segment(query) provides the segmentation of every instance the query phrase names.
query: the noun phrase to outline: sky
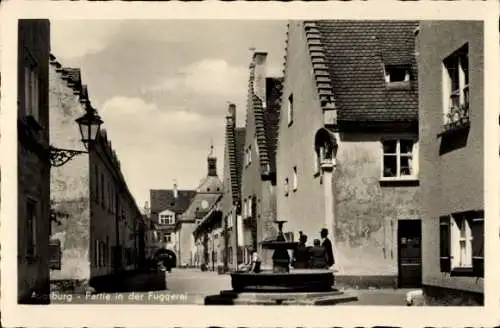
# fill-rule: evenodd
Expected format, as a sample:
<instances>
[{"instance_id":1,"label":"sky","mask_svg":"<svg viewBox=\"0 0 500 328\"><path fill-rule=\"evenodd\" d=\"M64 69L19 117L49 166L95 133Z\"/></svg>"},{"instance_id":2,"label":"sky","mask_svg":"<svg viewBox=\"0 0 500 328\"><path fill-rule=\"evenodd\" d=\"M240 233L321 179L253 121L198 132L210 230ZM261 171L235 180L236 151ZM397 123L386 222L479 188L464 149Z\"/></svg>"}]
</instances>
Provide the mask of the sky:
<instances>
[{"instance_id":1,"label":"sky","mask_svg":"<svg viewBox=\"0 0 500 328\"><path fill-rule=\"evenodd\" d=\"M216 152L219 177L223 175L224 134L225 118L229 101L237 104L237 121L239 126L243 126L245 121L248 68L252 54L251 48L268 53L268 76L282 76L286 21L230 20L51 20L51 52L64 67L81 68L82 82L88 85L89 98L103 119L103 125L121 162L121 168L127 183L140 208L149 200L149 189L171 189L175 180L180 189L195 189L207 172L206 158L212 141Z\"/></svg>"}]
</instances>

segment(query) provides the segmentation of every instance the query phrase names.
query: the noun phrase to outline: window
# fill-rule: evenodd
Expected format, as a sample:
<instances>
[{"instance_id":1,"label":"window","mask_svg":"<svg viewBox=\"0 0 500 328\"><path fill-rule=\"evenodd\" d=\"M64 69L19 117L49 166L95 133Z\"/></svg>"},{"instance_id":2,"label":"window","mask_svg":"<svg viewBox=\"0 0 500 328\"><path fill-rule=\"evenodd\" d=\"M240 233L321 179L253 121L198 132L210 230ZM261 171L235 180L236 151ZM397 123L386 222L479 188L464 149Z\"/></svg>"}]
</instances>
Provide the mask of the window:
<instances>
[{"instance_id":1,"label":"window","mask_svg":"<svg viewBox=\"0 0 500 328\"><path fill-rule=\"evenodd\" d=\"M444 124L454 123L464 118L468 118L469 102L469 70L468 49L468 45L465 45L443 61L443 98Z\"/></svg>"},{"instance_id":2,"label":"window","mask_svg":"<svg viewBox=\"0 0 500 328\"><path fill-rule=\"evenodd\" d=\"M410 73L409 68L405 66L393 65L387 65L384 67L385 75L385 80L389 87L392 86L409 86L410 78Z\"/></svg>"},{"instance_id":3,"label":"window","mask_svg":"<svg viewBox=\"0 0 500 328\"><path fill-rule=\"evenodd\" d=\"M252 151L251 144L248 148L248 165L250 165L252 161Z\"/></svg>"},{"instance_id":4,"label":"window","mask_svg":"<svg viewBox=\"0 0 500 328\"><path fill-rule=\"evenodd\" d=\"M298 187L298 181L297 168L296 165L293 169L293 191L296 191Z\"/></svg>"},{"instance_id":5,"label":"window","mask_svg":"<svg viewBox=\"0 0 500 328\"><path fill-rule=\"evenodd\" d=\"M456 268L472 268L472 235L470 222L466 218L460 217L453 217L453 220L451 221L452 233L451 237L452 239L451 257L452 261L452 270Z\"/></svg>"},{"instance_id":6,"label":"window","mask_svg":"<svg viewBox=\"0 0 500 328\"><path fill-rule=\"evenodd\" d=\"M293 123L294 113L294 103L293 94L290 94L289 98L288 96L287 109L287 121L289 126Z\"/></svg>"},{"instance_id":7,"label":"window","mask_svg":"<svg viewBox=\"0 0 500 328\"><path fill-rule=\"evenodd\" d=\"M166 233L164 236L164 242L169 243L173 242L172 241L172 237L171 233Z\"/></svg>"},{"instance_id":8,"label":"window","mask_svg":"<svg viewBox=\"0 0 500 328\"><path fill-rule=\"evenodd\" d=\"M162 224L173 224L175 223L175 219L173 215L171 214L162 215L164 214L160 215L159 223Z\"/></svg>"},{"instance_id":9,"label":"window","mask_svg":"<svg viewBox=\"0 0 500 328\"><path fill-rule=\"evenodd\" d=\"M24 85L25 106L25 114L33 117L37 121L39 121L39 80L38 67L31 58L24 68L24 80L25 86Z\"/></svg>"},{"instance_id":10,"label":"window","mask_svg":"<svg viewBox=\"0 0 500 328\"><path fill-rule=\"evenodd\" d=\"M395 178L402 178L417 177L417 172L416 166L418 163L414 157L418 154L417 146L417 142L415 142L411 139L397 139L393 140L383 140L383 167L382 178L386 179Z\"/></svg>"},{"instance_id":11,"label":"window","mask_svg":"<svg viewBox=\"0 0 500 328\"><path fill-rule=\"evenodd\" d=\"M243 217L246 218L248 213L247 210L247 201L245 198L243 201Z\"/></svg>"},{"instance_id":12,"label":"window","mask_svg":"<svg viewBox=\"0 0 500 328\"><path fill-rule=\"evenodd\" d=\"M247 202L248 210L248 217L252 217L253 215L253 208L254 204L253 200L251 196L249 196L248 199L248 204Z\"/></svg>"},{"instance_id":13,"label":"window","mask_svg":"<svg viewBox=\"0 0 500 328\"><path fill-rule=\"evenodd\" d=\"M36 201L29 199L27 202L26 212L27 226L26 224L27 234L26 240L27 242L26 254L29 258L36 255L36 225L38 210L38 204Z\"/></svg>"},{"instance_id":14,"label":"window","mask_svg":"<svg viewBox=\"0 0 500 328\"><path fill-rule=\"evenodd\" d=\"M288 196L289 192L289 181L287 177L284 182L284 190L285 196Z\"/></svg>"},{"instance_id":15,"label":"window","mask_svg":"<svg viewBox=\"0 0 500 328\"><path fill-rule=\"evenodd\" d=\"M254 146L257 158L259 157L259 149L257 137L255 135L254 140Z\"/></svg>"},{"instance_id":16,"label":"window","mask_svg":"<svg viewBox=\"0 0 500 328\"><path fill-rule=\"evenodd\" d=\"M440 260L441 272L449 272L453 275L480 276L484 276L484 211L470 211L444 216L440 218Z\"/></svg>"},{"instance_id":17,"label":"window","mask_svg":"<svg viewBox=\"0 0 500 328\"><path fill-rule=\"evenodd\" d=\"M101 191L101 204L104 208L105 199L104 182L104 176L102 172L101 174L101 179L100 183L101 183L100 187Z\"/></svg>"},{"instance_id":18,"label":"window","mask_svg":"<svg viewBox=\"0 0 500 328\"><path fill-rule=\"evenodd\" d=\"M233 226L233 217L232 212L230 215L229 213L227 220L227 224L228 228L232 228Z\"/></svg>"}]
</instances>

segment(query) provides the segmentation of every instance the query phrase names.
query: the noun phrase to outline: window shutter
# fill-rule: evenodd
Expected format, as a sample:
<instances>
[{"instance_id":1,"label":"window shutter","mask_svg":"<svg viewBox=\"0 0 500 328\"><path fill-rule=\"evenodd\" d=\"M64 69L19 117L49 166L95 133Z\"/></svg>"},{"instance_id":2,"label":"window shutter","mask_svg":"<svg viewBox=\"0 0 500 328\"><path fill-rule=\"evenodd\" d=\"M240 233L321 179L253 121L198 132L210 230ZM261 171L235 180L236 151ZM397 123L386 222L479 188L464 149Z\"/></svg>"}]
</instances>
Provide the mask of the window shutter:
<instances>
[{"instance_id":1,"label":"window shutter","mask_svg":"<svg viewBox=\"0 0 500 328\"><path fill-rule=\"evenodd\" d=\"M442 216L439 221L440 223L439 232L440 230L440 272L451 272L451 257L450 252L451 248L450 221L450 216Z\"/></svg>"},{"instance_id":2,"label":"window shutter","mask_svg":"<svg viewBox=\"0 0 500 328\"><path fill-rule=\"evenodd\" d=\"M484 277L484 219L481 217L476 217L472 219L471 225L472 237L472 256L473 272L474 276L479 277Z\"/></svg>"}]
</instances>

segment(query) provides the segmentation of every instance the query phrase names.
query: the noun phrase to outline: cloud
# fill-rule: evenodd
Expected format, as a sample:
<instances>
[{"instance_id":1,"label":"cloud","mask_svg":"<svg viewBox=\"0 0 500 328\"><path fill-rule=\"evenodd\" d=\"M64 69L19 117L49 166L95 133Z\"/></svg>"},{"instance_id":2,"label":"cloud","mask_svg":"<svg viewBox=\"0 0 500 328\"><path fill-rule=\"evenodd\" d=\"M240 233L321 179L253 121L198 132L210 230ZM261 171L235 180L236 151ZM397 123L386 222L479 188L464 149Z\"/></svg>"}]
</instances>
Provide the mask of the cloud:
<instances>
[{"instance_id":1,"label":"cloud","mask_svg":"<svg viewBox=\"0 0 500 328\"><path fill-rule=\"evenodd\" d=\"M219 171L222 175L222 169L224 125L224 118L205 116L200 113L188 111L184 108L180 107L159 108L155 103L149 103L140 98L119 96L106 101L100 110L108 136L120 160L123 172L130 188L140 205L149 197L149 189L160 188L168 188L174 179L179 180L179 185L188 188L195 188L201 176L192 172L206 172L206 158L212 138L219 161Z\"/></svg>"},{"instance_id":2,"label":"cloud","mask_svg":"<svg viewBox=\"0 0 500 328\"><path fill-rule=\"evenodd\" d=\"M226 96L230 95L241 94L246 87L248 78L248 70L244 67L238 67L229 65L224 59L205 59L180 69L172 76L167 77L161 83L145 89L145 91L177 91L186 92L195 91L200 94L205 95L214 95L212 96L222 95Z\"/></svg>"},{"instance_id":3,"label":"cloud","mask_svg":"<svg viewBox=\"0 0 500 328\"><path fill-rule=\"evenodd\" d=\"M104 49L115 36L119 33L123 22L116 20L105 20L101 21L91 20L51 20L51 43L52 53L57 57L65 60L69 60L100 52Z\"/></svg>"}]
</instances>

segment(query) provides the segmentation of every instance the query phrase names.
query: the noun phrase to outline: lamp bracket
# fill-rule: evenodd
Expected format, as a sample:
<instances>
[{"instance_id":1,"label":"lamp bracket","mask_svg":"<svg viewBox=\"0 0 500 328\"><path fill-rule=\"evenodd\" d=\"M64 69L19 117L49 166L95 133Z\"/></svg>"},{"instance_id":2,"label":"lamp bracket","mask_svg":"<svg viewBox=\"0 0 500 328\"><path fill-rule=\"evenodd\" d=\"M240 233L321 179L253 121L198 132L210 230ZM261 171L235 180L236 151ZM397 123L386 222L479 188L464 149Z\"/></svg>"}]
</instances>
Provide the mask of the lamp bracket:
<instances>
[{"instance_id":1,"label":"lamp bracket","mask_svg":"<svg viewBox=\"0 0 500 328\"><path fill-rule=\"evenodd\" d=\"M62 166L68 162L74 157L78 155L88 153L88 151L75 150L67 149L56 148L56 147L51 146L49 147L50 155L50 165L53 167L58 167Z\"/></svg>"}]
</instances>

